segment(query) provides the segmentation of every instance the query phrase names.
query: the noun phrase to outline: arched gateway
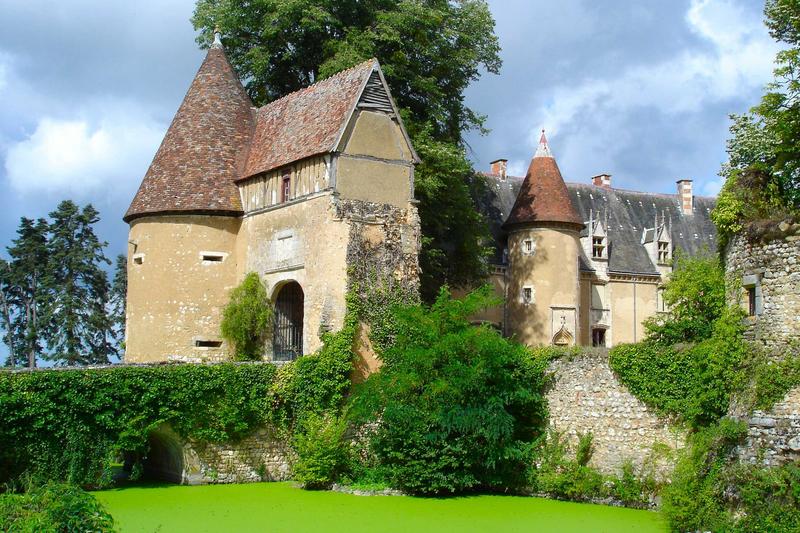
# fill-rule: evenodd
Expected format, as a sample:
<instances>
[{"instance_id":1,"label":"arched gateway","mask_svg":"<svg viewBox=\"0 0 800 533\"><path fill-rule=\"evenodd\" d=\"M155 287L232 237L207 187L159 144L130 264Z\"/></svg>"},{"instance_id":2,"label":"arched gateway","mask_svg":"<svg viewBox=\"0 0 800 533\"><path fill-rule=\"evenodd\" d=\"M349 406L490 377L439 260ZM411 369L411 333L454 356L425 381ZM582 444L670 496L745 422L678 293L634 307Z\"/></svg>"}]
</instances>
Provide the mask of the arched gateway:
<instances>
[{"instance_id":1,"label":"arched gateway","mask_svg":"<svg viewBox=\"0 0 800 533\"><path fill-rule=\"evenodd\" d=\"M275 299L273 331L273 361L289 361L295 359L303 354L304 293L302 287L296 282L292 281L280 287Z\"/></svg>"}]
</instances>

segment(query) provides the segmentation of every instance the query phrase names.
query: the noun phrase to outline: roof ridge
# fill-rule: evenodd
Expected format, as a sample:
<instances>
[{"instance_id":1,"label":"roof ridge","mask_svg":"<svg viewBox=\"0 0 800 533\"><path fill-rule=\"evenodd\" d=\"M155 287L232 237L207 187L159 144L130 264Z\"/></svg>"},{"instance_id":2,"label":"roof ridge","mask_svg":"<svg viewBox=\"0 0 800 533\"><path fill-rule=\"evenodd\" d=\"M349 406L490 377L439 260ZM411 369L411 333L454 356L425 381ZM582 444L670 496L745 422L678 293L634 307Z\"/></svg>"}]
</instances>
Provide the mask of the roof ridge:
<instances>
[{"instance_id":1,"label":"roof ridge","mask_svg":"<svg viewBox=\"0 0 800 533\"><path fill-rule=\"evenodd\" d=\"M306 92L319 86L329 81L340 77L344 77L345 74L350 73L364 67L369 63L378 62L375 57L357 64L344 70L338 72L326 78L317 81L307 86L288 93L257 108L256 111L259 112L263 109L267 108L290 97Z\"/></svg>"}]
</instances>

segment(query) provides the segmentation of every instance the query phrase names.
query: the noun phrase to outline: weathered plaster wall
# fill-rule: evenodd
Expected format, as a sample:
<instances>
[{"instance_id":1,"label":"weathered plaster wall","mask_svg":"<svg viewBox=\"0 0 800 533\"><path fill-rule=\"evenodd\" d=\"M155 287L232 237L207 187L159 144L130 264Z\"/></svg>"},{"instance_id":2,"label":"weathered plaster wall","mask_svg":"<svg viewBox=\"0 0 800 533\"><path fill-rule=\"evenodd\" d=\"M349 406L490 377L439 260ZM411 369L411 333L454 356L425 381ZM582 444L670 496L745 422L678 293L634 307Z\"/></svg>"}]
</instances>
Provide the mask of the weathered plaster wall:
<instances>
[{"instance_id":1,"label":"weathered plaster wall","mask_svg":"<svg viewBox=\"0 0 800 533\"><path fill-rule=\"evenodd\" d=\"M575 340L579 339L578 324L579 290L578 263L578 234L574 230L554 228L531 228L514 231L509 237L510 270L508 292L509 333L516 335L518 341L530 346L551 345L555 332L560 329L562 314L565 319L565 326ZM533 287L533 303L525 303L522 296L524 287ZM523 248L527 239L533 240L534 251L528 254Z\"/></svg>"},{"instance_id":2,"label":"weathered plaster wall","mask_svg":"<svg viewBox=\"0 0 800 533\"><path fill-rule=\"evenodd\" d=\"M388 204L403 208L411 198L413 167L411 163L399 163L342 155L337 158L336 190L340 193L342 198L353 199L382 204Z\"/></svg>"},{"instance_id":3,"label":"weathered plaster wall","mask_svg":"<svg viewBox=\"0 0 800 533\"><path fill-rule=\"evenodd\" d=\"M685 433L671 427L668 420L657 415L628 391L612 372L608 363L608 352L604 350L588 350L577 356L557 360L551 363L549 370L555 375L552 387L547 393L551 427L565 433L576 443L578 433L592 432L594 439L595 451L590 463L605 473L616 474L626 460L631 460L638 467L650 458L654 444L659 443L674 449L684 447ZM661 461L659 471L667 475L673 465L668 461Z\"/></svg>"},{"instance_id":4,"label":"weathered plaster wall","mask_svg":"<svg viewBox=\"0 0 800 533\"><path fill-rule=\"evenodd\" d=\"M353 155L364 155L389 160L397 160L412 161L412 153L398 123L388 114L380 112L366 111L359 111L355 120L352 132L347 142L344 152Z\"/></svg>"},{"instance_id":5,"label":"weathered plaster wall","mask_svg":"<svg viewBox=\"0 0 800 533\"><path fill-rule=\"evenodd\" d=\"M737 236L731 240L726 249L726 273L733 281L740 282L756 280L760 288L761 306L760 313L748 319L747 337L762 344L769 349L780 350L800 338L800 224L785 225L784 235L767 243L756 242L751 243L742 235ZM748 310L746 294L743 289L739 294L731 295L732 303L738 303Z\"/></svg>"},{"instance_id":6,"label":"weathered plaster wall","mask_svg":"<svg viewBox=\"0 0 800 533\"><path fill-rule=\"evenodd\" d=\"M271 299L275 296L279 288L288 281L298 281L304 292L303 353L312 353L321 346L320 332L341 328L345 310L345 298L347 282L347 269L346 256L350 230L346 221L336 215L335 197L328 191L313 197L282 205L244 218L241 235L243 272L255 272L262 276ZM265 349L269 359L272 345L269 341Z\"/></svg>"},{"instance_id":7,"label":"weathered plaster wall","mask_svg":"<svg viewBox=\"0 0 800 533\"><path fill-rule=\"evenodd\" d=\"M766 466L778 466L787 462L800 460L800 386L787 393L783 399L767 411L756 410L749 416L734 417L746 421L748 427L747 440L737 450L741 460L755 464L762 464Z\"/></svg>"},{"instance_id":8,"label":"weathered plaster wall","mask_svg":"<svg viewBox=\"0 0 800 533\"><path fill-rule=\"evenodd\" d=\"M225 344L219 348L195 347L195 339L220 341L219 326L222 309L227 302L229 290L237 283L236 237L241 223L238 218L213 216L156 216L137 219L131 223L129 237L128 260L128 296L126 314L126 345L125 362L140 362L163 361L176 357L182 360L217 360L225 356ZM222 262L203 261L202 252L219 252L224 254Z\"/></svg>"}]
</instances>

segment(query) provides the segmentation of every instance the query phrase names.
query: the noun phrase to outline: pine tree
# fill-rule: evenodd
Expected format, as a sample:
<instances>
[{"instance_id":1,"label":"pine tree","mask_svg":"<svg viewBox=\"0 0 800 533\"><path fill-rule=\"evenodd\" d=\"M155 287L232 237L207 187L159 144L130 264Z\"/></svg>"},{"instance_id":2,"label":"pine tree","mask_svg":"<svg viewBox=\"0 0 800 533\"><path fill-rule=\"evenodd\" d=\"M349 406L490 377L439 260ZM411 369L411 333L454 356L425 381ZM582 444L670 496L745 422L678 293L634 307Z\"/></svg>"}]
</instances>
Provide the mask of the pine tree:
<instances>
[{"instance_id":1,"label":"pine tree","mask_svg":"<svg viewBox=\"0 0 800 533\"><path fill-rule=\"evenodd\" d=\"M48 286L52 295L52 307L48 319L49 324L47 341L52 353L51 358L59 363L68 365L106 363L116 351L110 340L113 325L108 313L110 287L106 273L99 266L103 263L110 264L103 251L106 243L99 240L92 227L99 219L97 211L89 204L81 210L73 201L63 201L51 215L49 249Z\"/></svg>"},{"instance_id":2,"label":"pine tree","mask_svg":"<svg viewBox=\"0 0 800 533\"><path fill-rule=\"evenodd\" d=\"M45 334L45 322L42 317L46 314L49 301L46 279L47 261L47 236L49 228L47 221L43 219L34 220L22 217L17 232L18 236L8 249L10 260L7 274L8 312L6 316L10 325L9 348L16 351L14 358L20 361L27 359L27 365L31 368L35 367L38 359L43 355L42 339Z\"/></svg>"},{"instance_id":3,"label":"pine tree","mask_svg":"<svg viewBox=\"0 0 800 533\"><path fill-rule=\"evenodd\" d=\"M16 353L17 348L14 335L14 331L12 317L12 307L11 300L13 296L13 286L11 282L11 274L10 265L5 259L0 259L0 329L4 331L3 340L9 349L9 355L5 363L6 366L15 367L17 362Z\"/></svg>"},{"instance_id":4,"label":"pine tree","mask_svg":"<svg viewBox=\"0 0 800 533\"><path fill-rule=\"evenodd\" d=\"M113 322L114 336L115 346L120 347L124 344L126 320L127 280L127 257L121 254L117 256L115 264L115 271L111 287L111 292L109 312Z\"/></svg>"}]
</instances>

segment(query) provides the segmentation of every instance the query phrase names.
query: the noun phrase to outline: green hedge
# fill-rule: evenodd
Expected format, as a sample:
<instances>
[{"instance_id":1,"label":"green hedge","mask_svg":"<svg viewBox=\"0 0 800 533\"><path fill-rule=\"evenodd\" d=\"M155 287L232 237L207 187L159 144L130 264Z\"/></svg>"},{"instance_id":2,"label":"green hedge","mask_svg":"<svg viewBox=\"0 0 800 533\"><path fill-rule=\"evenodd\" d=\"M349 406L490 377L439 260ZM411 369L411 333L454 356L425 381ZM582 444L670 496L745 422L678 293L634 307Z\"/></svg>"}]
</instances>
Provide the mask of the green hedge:
<instances>
[{"instance_id":1,"label":"green hedge","mask_svg":"<svg viewBox=\"0 0 800 533\"><path fill-rule=\"evenodd\" d=\"M0 531L11 533L49 533L72 532L91 532L102 533L115 531L112 517L93 496L77 487L65 484L47 483L42 486L36 486L29 483L23 493L10 492L0 495Z\"/></svg>"},{"instance_id":2,"label":"green hedge","mask_svg":"<svg viewBox=\"0 0 800 533\"><path fill-rule=\"evenodd\" d=\"M342 332L324 335L324 347L318 352L278 368L268 363L198 365L192 364L72 370L43 370L32 372L0 372L0 483L26 472L48 479L101 487L110 481L109 464L126 452L136 457L146 454L150 432L163 423L168 423L181 437L210 442L236 441L264 424L271 424L290 433L310 414L339 410L349 387L355 319L348 318Z\"/></svg>"}]
</instances>

